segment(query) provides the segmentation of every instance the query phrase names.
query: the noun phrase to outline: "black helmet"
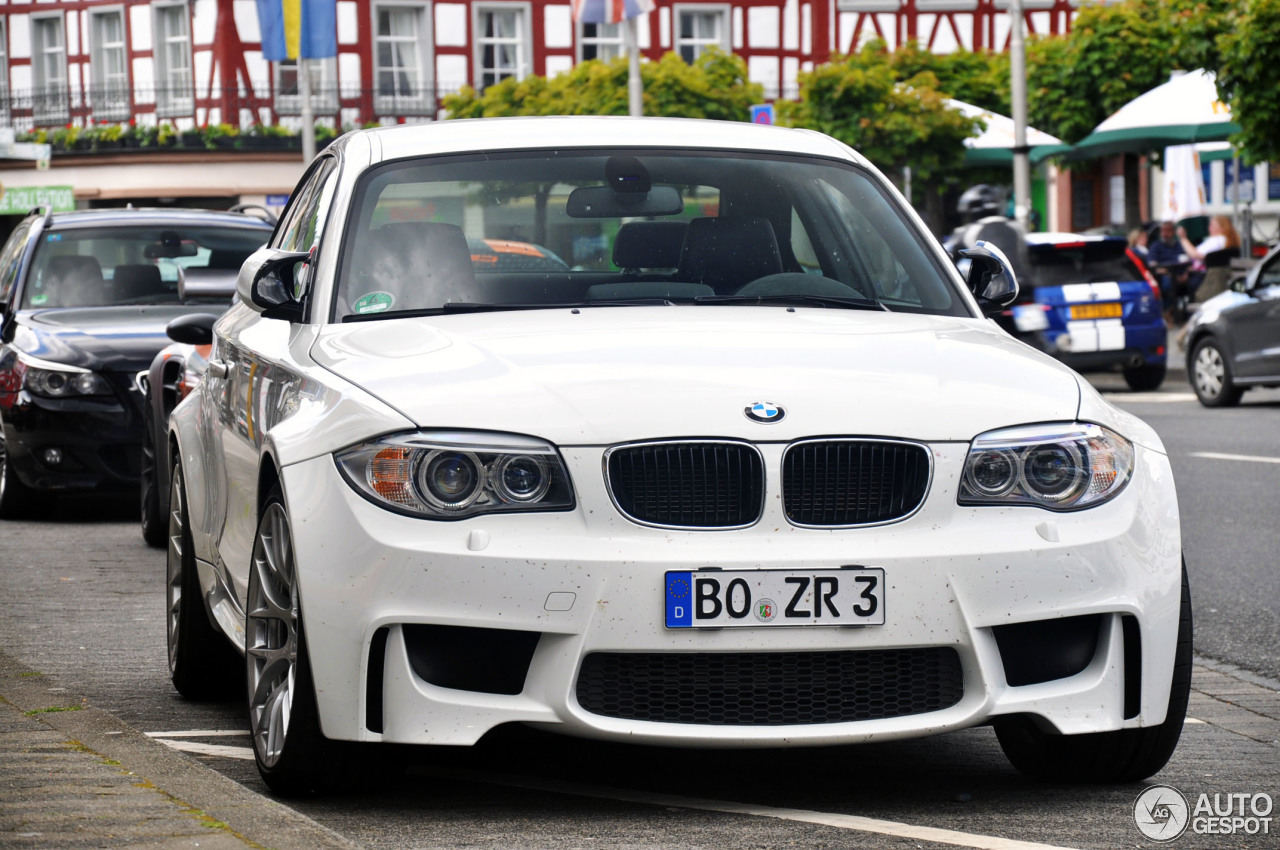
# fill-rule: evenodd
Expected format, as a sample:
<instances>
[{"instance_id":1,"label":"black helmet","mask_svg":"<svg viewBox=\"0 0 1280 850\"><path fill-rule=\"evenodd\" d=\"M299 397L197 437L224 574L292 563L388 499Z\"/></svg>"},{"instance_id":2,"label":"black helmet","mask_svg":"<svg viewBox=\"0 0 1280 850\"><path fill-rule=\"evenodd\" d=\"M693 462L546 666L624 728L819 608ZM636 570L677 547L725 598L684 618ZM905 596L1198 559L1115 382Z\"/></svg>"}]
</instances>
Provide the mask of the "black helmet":
<instances>
[{"instance_id":1,"label":"black helmet","mask_svg":"<svg viewBox=\"0 0 1280 850\"><path fill-rule=\"evenodd\" d=\"M987 216L1003 214L1005 203L1004 193L997 187L987 184L977 184L964 191L957 202L957 212L962 216L970 220L976 220Z\"/></svg>"}]
</instances>

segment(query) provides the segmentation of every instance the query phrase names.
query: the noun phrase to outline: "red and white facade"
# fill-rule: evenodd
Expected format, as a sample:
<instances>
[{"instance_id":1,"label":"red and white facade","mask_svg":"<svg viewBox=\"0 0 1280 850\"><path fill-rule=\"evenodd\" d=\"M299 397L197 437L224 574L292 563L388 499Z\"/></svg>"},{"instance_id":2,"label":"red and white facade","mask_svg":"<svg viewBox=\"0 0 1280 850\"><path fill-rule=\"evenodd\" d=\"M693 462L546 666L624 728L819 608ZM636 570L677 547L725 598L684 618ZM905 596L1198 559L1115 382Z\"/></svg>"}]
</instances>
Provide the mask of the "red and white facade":
<instances>
[{"instance_id":1,"label":"red and white facade","mask_svg":"<svg viewBox=\"0 0 1280 850\"><path fill-rule=\"evenodd\" d=\"M179 129L224 123L246 128L255 123L299 126L300 100L294 63L269 63L262 58L255 0L0 0L0 125L25 130L107 122L168 123ZM337 0L338 56L312 62L313 111L319 120L336 127L436 119L442 96L467 85L480 89L503 78L558 74L587 59L616 57L624 50L619 26L576 24L568 0ZM960 49L1005 49L1009 31L1007 0L659 0L658 8L638 21L642 56L653 61L672 50L688 60L713 46L744 57L751 80L763 84L767 99L797 96L797 74L878 36L894 48L911 38L939 53ZM36 173L29 164L1 163L5 185L72 184L79 200L230 197L251 201L289 191L303 167L295 156L238 151L221 154L136 154L102 158L54 156L52 173ZM1065 33L1076 5L1072 0L1025 0L1027 28L1036 33ZM146 168L119 168L152 159Z\"/></svg>"}]
</instances>

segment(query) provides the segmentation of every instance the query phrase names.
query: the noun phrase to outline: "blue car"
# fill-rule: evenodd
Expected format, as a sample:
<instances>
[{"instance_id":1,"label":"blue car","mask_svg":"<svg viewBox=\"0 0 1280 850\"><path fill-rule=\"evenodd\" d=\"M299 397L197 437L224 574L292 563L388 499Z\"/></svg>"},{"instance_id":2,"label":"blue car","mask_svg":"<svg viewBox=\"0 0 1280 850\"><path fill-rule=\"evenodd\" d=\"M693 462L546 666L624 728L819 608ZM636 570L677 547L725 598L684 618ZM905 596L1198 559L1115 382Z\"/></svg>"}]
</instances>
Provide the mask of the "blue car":
<instances>
[{"instance_id":1,"label":"blue car","mask_svg":"<svg viewBox=\"0 0 1280 850\"><path fill-rule=\"evenodd\" d=\"M1121 371L1131 390L1151 391L1163 384L1167 369L1167 331L1158 285L1123 238L1059 233L1038 233L1027 236L1027 270L1019 281L1023 292L1017 302L999 320L1013 334L1049 353L1078 371Z\"/></svg>"}]
</instances>

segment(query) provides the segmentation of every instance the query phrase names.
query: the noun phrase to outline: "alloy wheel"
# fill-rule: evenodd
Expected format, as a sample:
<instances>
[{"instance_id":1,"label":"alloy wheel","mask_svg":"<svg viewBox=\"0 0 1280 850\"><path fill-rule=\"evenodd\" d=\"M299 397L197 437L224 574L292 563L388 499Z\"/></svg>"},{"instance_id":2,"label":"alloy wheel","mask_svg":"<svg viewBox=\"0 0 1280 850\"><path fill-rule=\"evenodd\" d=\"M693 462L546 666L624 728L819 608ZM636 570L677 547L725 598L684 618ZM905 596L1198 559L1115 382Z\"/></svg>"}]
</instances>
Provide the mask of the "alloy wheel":
<instances>
[{"instance_id":1,"label":"alloy wheel","mask_svg":"<svg viewBox=\"0 0 1280 850\"><path fill-rule=\"evenodd\" d=\"M168 653L170 674L177 668L180 637L183 574L184 534L185 530L183 508L184 493L181 469L179 466L174 473L168 521L168 537L166 555L166 585Z\"/></svg>"},{"instance_id":2,"label":"alloy wheel","mask_svg":"<svg viewBox=\"0 0 1280 850\"><path fill-rule=\"evenodd\" d=\"M1203 345L1197 353L1194 365L1194 369L1196 385L1205 398L1217 398L1222 392L1226 375L1224 362L1220 351L1213 345Z\"/></svg>"},{"instance_id":3,"label":"alloy wheel","mask_svg":"<svg viewBox=\"0 0 1280 850\"><path fill-rule=\"evenodd\" d=\"M254 542L248 594L246 648L250 720L255 749L262 764L269 769L281 759L287 739L296 691L299 609L294 557L287 514L280 502L271 502L265 511Z\"/></svg>"}]
</instances>

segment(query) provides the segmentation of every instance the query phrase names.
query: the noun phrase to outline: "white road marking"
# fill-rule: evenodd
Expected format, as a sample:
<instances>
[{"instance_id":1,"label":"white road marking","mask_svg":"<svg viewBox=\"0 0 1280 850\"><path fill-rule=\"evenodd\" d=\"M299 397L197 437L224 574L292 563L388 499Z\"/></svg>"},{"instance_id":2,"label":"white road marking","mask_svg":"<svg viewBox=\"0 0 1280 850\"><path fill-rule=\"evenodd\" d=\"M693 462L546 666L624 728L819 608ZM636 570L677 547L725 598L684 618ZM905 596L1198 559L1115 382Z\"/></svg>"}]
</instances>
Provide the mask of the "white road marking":
<instances>
[{"instance_id":1,"label":"white road marking","mask_svg":"<svg viewBox=\"0 0 1280 850\"><path fill-rule=\"evenodd\" d=\"M1189 717L1184 718L1184 725L1207 725L1205 721L1200 719Z\"/></svg>"},{"instance_id":2,"label":"white road marking","mask_svg":"<svg viewBox=\"0 0 1280 850\"><path fill-rule=\"evenodd\" d=\"M146 736L152 738L193 738L216 737L247 737L251 734L246 730L190 730L188 731L146 732Z\"/></svg>"},{"instance_id":3,"label":"white road marking","mask_svg":"<svg viewBox=\"0 0 1280 850\"><path fill-rule=\"evenodd\" d=\"M1164 403L1183 402L1195 400L1196 396L1192 393L1103 393L1104 397L1114 403Z\"/></svg>"},{"instance_id":4,"label":"white road marking","mask_svg":"<svg viewBox=\"0 0 1280 850\"><path fill-rule=\"evenodd\" d=\"M177 739L158 739L160 743L179 751L197 754L252 761L254 757L252 748L200 743L192 741Z\"/></svg>"},{"instance_id":5,"label":"white road marking","mask_svg":"<svg viewBox=\"0 0 1280 850\"><path fill-rule=\"evenodd\" d=\"M431 771L432 775L576 796L759 817L765 817L828 826L842 829L945 844L978 850L1069 850L1058 846L915 825L851 815L756 805L595 786L587 786L550 780L543 781L521 777L491 775L470 771Z\"/></svg>"},{"instance_id":6,"label":"white road marking","mask_svg":"<svg viewBox=\"0 0 1280 850\"><path fill-rule=\"evenodd\" d=\"M1221 453L1209 452L1191 452L1189 456L1210 459L1261 463L1280 464L1280 457L1258 456L1253 456Z\"/></svg>"}]
</instances>

